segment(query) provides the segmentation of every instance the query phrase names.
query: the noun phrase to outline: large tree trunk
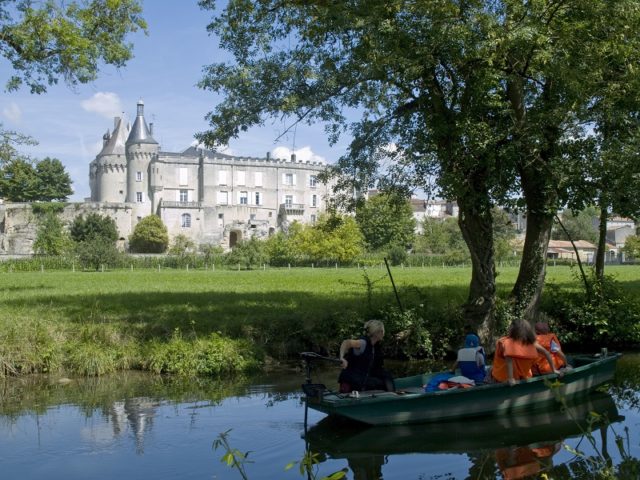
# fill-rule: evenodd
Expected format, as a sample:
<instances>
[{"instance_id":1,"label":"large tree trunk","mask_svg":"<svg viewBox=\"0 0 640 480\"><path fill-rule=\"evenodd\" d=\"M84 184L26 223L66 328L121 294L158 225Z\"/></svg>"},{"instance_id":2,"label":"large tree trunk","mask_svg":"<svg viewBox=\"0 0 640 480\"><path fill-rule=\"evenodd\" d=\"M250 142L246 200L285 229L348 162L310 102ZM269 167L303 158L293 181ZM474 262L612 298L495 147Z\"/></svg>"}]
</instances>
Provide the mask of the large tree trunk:
<instances>
[{"instance_id":1,"label":"large tree trunk","mask_svg":"<svg viewBox=\"0 0 640 480\"><path fill-rule=\"evenodd\" d=\"M485 212L470 211L471 209L460 206L458 223L470 252L472 264L472 271L468 298L464 308L464 316L468 323L475 329L486 344L492 344L495 334L494 314L496 288L494 283L496 278L493 240L493 222L491 211Z\"/></svg>"},{"instance_id":2,"label":"large tree trunk","mask_svg":"<svg viewBox=\"0 0 640 480\"><path fill-rule=\"evenodd\" d=\"M512 297L514 301L514 314L519 317L521 316L530 321L534 320L537 315L546 272L546 256L554 218L552 214L537 212L527 209L527 227L523 252L518 276L512 291Z\"/></svg>"}]
</instances>

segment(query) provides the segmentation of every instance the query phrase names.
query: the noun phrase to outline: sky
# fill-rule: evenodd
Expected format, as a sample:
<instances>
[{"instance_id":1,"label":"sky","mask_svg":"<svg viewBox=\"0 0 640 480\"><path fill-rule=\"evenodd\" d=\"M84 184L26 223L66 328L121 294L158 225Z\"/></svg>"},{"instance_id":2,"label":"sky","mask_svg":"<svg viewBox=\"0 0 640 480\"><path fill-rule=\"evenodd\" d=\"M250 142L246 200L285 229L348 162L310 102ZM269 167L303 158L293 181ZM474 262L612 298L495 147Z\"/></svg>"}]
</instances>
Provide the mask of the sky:
<instances>
[{"instance_id":1,"label":"sky","mask_svg":"<svg viewBox=\"0 0 640 480\"><path fill-rule=\"evenodd\" d=\"M11 73L10 66L4 59L0 59L0 122L5 130L14 130L32 137L39 142L37 146L19 149L35 158L53 157L61 160L72 178L74 193L69 200L80 201L89 196L89 164L101 150L103 133L113 129L114 116L125 116L132 124L136 114L136 104L141 98L145 105L145 117L148 123L154 123L154 138L159 142L162 151L179 152L194 144L194 134L207 129L206 116L222 99L211 92L201 90L195 85L202 77L203 66L229 59L229 55L218 48L218 40L205 30L214 12L199 9L196 0L143 0L144 17L148 24L148 35L138 32L127 39L134 44L134 58L122 69L102 65L99 77L95 82L71 88L61 81L59 85L49 87L47 93L39 95L30 94L25 87L16 92L6 92L3 87ZM333 164L346 150L349 141L345 137L336 145L330 146L322 125L298 126L294 132L275 142L286 126L281 120L267 121L266 126L250 129L220 151L231 155L261 157L270 151L275 158L287 158L294 150L299 160L318 160Z\"/></svg>"}]
</instances>

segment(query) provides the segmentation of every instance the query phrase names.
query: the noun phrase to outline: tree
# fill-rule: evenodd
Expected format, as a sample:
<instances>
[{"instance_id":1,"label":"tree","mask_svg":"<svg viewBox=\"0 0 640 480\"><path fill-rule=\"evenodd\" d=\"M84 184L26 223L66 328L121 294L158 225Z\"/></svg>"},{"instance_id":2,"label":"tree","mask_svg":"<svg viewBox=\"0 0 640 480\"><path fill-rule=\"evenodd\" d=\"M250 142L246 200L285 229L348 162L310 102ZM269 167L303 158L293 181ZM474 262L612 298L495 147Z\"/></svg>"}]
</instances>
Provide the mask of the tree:
<instances>
[{"instance_id":1,"label":"tree","mask_svg":"<svg viewBox=\"0 0 640 480\"><path fill-rule=\"evenodd\" d=\"M196 246L194 242L190 238L183 234L179 234L174 237L172 244L169 250L169 254L175 256L184 257L190 254L194 254L196 251Z\"/></svg>"},{"instance_id":2,"label":"tree","mask_svg":"<svg viewBox=\"0 0 640 480\"><path fill-rule=\"evenodd\" d=\"M113 242L104 237L95 236L76 244L75 248L76 254L83 268L90 268L97 271L104 267L114 266L120 257L120 253Z\"/></svg>"},{"instance_id":3,"label":"tree","mask_svg":"<svg viewBox=\"0 0 640 480\"><path fill-rule=\"evenodd\" d=\"M0 122L0 168L17 158L28 160L28 158L20 154L19 153L16 147L20 145L37 145L37 142L31 137L15 131L8 130L4 130L3 126Z\"/></svg>"},{"instance_id":4,"label":"tree","mask_svg":"<svg viewBox=\"0 0 640 480\"><path fill-rule=\"evenodd\" d=\"M364 239L355 220L349 216L342 216L335 213L320 215L316 224L304 226L294 238L295 249L314 262L330 262L349 263L354 261L356 257L363 252Z\"/></svg>"},{"instance_id":5,"label":"tree","mask_svg":"<svg viewBox=\"0 0 640 480\"><path fill-rule=\"evenodd\" d=\"M10 62L13 72L6 84L7 91L16 90L25 83L32 93L45 93L48 86L56 84L61 77L70 86L93 81L97 78L100 62L122 68L132 56L132 45L124 40L131 33L141 29L146 31L146 24L141 16L142 8L138 0L111 0L71 1L67 2L55 1L39 2L10 0L0 3L0 54Z\"/></svg>"},{"instance_id":6,"label":"tree","mask_svg":"<svg viewBox=\"0 0 640 480\"><path fill-rule=\"evenodd\" d=\"M265 242L254 237L251 237L250 239L242 241L236 244L227 256L227 263L230 265L239 265L245 268L250 269L255 266L259 267L268 261L268 257L265 252Z\"/></svg>"},{"instance_id":7,"label":"tree","mask_svg":"<svg viewBox=\"0 0 640 480\"><path fill-rule=\"evenodd\" d=\"M455 261L459 261L468 260L469 256L467 247L457 222L455 218L449 218L441 219L437 218L425 217L422 223L422 233L416 238L415 251L436 255L446 256Z\"/></svg>"},{"instance_id":8,"label":"tree","mask_svg":"<svg viewBox=\"0 0 640 480\"><path fill-rule=\"evenodd\" d=\"M628 256L634 259L640 259L640 236L630 236L626 238L625 244L623 248L623 252Z\"/></svg>"},{"instance_id":9,"label":"tree","mask_svg":"<svg viewBox=\"0 0 640 480\"><path fill-rule=\"evenodd\" d=\"M296 235L301 231L301 225L295 221L289 228L287 233L280 231L268 238L265 242L265 254L267 255L269 264L275 266L285 266L291 264L296 264L301 258L301 253L298 251L296 243Z\"/></svg>"},{"instance_id":10,"label":"tree","mask_svg":"<svg viewBox=\"0 0 640 480\"><path fill-rule=\"evenodd\" d=\"M97 213L90 213L85 216L81 215L75 217L70 226L69 231L72 239L77 243L89 241L97 238L102 239L113 244L118 240L118 231L115 221L110 217L106 215L101 215Z\"/></svg>"},{"instance_id":11,"label":"tree","mask_svg":"<svg viewBox=\"0 0 640 480\"><path fill-rule=\"evenodd\" d=\"M396 185L405 191L418 187L429 188L429 176L435 175L443 197L456 199L460 208L459 225L471 256L472 272L465 312L468 321L482 333L494 330L495 283L494 206L499 205L526 207L528 223L520 271L512 292L514 314L534 318L544 282L546 250L555 213L563 201L567 186L563 181L564 165L574 160L570 146L586 129L580 113L589 108L602 85L600 73L608 67L605 53L620 45L637 47L636 30L639 14L633 0L613 0L609 2L529 1L517 0L465 2L405 2L401 0L337 2L264 0L255 2L231 1L208 28L220 35L222 45L234 55L234 63L209 65L199 86L223 94L224 99L208 117L212 129L197 136L209 145L224 141L271 117L285 115L292 129L297 123L325 121L332 142L348 127L354 136L348 151L336 165L337 186L349 192ZM363 114L351 125L345 115L345 107ZM202 0L201 5L212 9L215 2Z\"/></svg>"},{"instance_id":12,"label":"tree","mask_svg":"<svg viewBox=\"0 0 640 480\"><path fill-rule=\"evenodd\" d=\"M415 221L411 207L407 200L393 195L381 194L371 197L356 209L356 220L365 239L366 244L370 250L378 250L396 245L406 248L413 243L415 226Z\"/></svg>"},{"instance_id":13,"label":"tree","mask_svg":"<svg viewBox=\"0 0 640 480\"><path fill-rule=\"evenodd\" d=\"M36 254L58 256L66 254L72 250L73 243L65 226L59 217L58 212L54 209L50 209L38 215L38 228L35 241L34 240L33 249Z\"/></svg>"},{"instance_id":14,"label":"tree","mask_svg":"<svg viewBox=\"0 0 640 480\"><path fill-rule=\"evenodd\" d=\"M115 221L110 217L106 215L104 216L97 213L90 213L85 216L81 215L75 217L70 226L69 231L71 237L75 244L75 252L84 268L92 268L97 271L104 266L109 266L114 264L120 256L115 244L118 238L118 231Z\"/></svg>"},{"instance_id":15,"label":"tree","mask_svg":"<svg viewBox=\"0 0 640 480\"><path fill-rule=\"evenodd\" d=\"M158 215L150 215L140 220L135 227L133 232L129 238L129 246L131 251L137 253L162 253L166 250L169 243L168 230Z\"/></svg>"},{"instance_id":16,"label":"tree","mask_svg":"<svg viewBox=\"0 0 640 480\"><path fill-rule=\"evenodd\" d=\"M595 207L591 206L581 211L575 213L568 209L564 210L560 216L560 220L568 233L568 236L563 229L558 226L553 228L552 235L552 239L563 240L573 240L571 241L584 240L596 244L598 239L598 232L594 224L594 220L599 218L599 212Z\"/></svg>"},{"instance_id":17,"label":"tree","mask_svg":"<svg viewBox=\"0 0 640 480\"><path fill-rule=\"evenodd\" d=\"M71 179L64 166L60 160L53 158L46 157L36 163L35 170L38 183L38 200L46 202L56 200L63 201L73 194L71 186Z\"/></svg>"},{"instance_id":18,"label":"tree","mask_svg":"<svg viewBox=\"0 0 640 480\"><path fill-rule=\"evenodd\" d=\"M7 163L0 170L0 196L11 202L27 202L34 201L39 199L39 183L36 171L30 162L22 158L14 158Z\"/></svg>"},{"instance_id":19,"label":"tree","mask_svg":"<svg viewBox=\"0 0 640 480\"><path fill-rule=\"evenodd\" d=\"M8 201L17 202L64 200L73 192L71 188L71 180L62 163L56 159L47 158L35 162L35 167L30 159L21 156L16 154L0 168L0 197L5 197Z\"/></svg>"}]
</instances>

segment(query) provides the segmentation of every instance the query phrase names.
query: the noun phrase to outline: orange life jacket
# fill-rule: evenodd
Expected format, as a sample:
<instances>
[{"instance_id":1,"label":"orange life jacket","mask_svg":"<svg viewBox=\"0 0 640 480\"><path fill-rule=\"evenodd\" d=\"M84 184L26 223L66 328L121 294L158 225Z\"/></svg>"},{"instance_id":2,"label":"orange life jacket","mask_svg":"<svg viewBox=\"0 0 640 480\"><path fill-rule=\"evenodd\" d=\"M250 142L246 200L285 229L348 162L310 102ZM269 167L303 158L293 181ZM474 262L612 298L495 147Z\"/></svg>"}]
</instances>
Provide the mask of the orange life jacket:
<instances>
[{"instance_id":1,"label":"orange life jacket","mask_svg":"<svg viewBox=\"0 0 640 480\"><path fill-rule=\"evenodd\" d=\"M551 346L552 340L560 349L560 343L555 334L551 333L546 334L541 334L537 335L537 341L542 346L550 353L556 369L566 366L560 355L556 352L552 351ZM553 372L545 356L539 353L534 369L539 374L547 374Z\"/></svg>"},{"instance_id":2,"label":"orange life jacket","mask_svg":"<svg viewBox=\"0 0 640 480\"><path fill-rule=\"evenodd\" d=\"M491 371L493 378L499 382L506 382L508 379L507 366L505 358L510 356L513 366L513 376L515 380L519 380L532 377L531 367L533 366L538 356L538 352L533 344L527 345L519 341L514 340L509 337L502 337L496 341L496 350Z\"/></svg>"}]
</instances>

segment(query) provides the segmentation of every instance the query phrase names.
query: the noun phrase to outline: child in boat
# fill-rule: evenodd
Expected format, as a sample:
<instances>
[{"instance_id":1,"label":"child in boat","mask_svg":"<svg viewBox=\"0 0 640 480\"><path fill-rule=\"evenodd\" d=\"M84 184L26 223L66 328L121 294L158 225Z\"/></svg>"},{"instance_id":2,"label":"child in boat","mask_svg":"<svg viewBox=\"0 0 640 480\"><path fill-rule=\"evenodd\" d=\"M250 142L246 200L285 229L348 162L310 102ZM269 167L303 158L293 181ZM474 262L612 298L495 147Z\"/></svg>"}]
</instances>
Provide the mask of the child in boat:
<instances>
[{"instance_id":1,"label":"child in boat","mask_svg":"<svg viewBox=\"0 0 640 480\"><path fill-rule=\"evenodd\" d=\"M561 374L556 368L549 352L537 342L535 332L532 326L526 320L515 320L510 326L508 335L497 340L493 364L490 372L485 379L486 383L508 382L511 386L520 380L532 377L532 369L538 357L538 352L546 358L552 373Z\"/></svg>"},{"instance_id":2,"label":"child in boat","mask_svg":"<svg viewBox=\"0 0 640 480\"><path fill-rule=\"evenodd\" d=\"M458 350L457 358L456 362L452 365L451 373L455 374L456 367L459 367L462 375L474 381L476 385L483 383L486 375L485 366L485 360L486 358L484 350L477 335L471 333L466 335L464 347Z\"/></svg>"},{"instance_id":3,"label":"child in boat","mask_svg":"<svg viewBox=\"0 0 640 480\"><path fill-rule=\"evenodd\" d=\"M568 366L567 358L562 351L560 342L555 334L550 332L548 323L539 322L535 324L536 340L542 346L550 353L555 368L559 370ZM547 360L544 355L539 354L534 367L534 375L543 375L553 372Z\"/></svg>"},{"instance_id":4,"label":"child in boat","mask_svg":"<svg viewBox=\"0 0 640 480\"><path fill-rule=\"evenodd\" d=\"M357 339L345 339L340 346L340 359L342 363L342 370L338 379L341 393L348 393L354 390L360 391L367 390L379 390L396 391L392 376L383 368L383 360L382 349L379 343L384 337L384 324L379 320L370 320L365 323L365 335Z\"/></svg>"}]
</instances>

